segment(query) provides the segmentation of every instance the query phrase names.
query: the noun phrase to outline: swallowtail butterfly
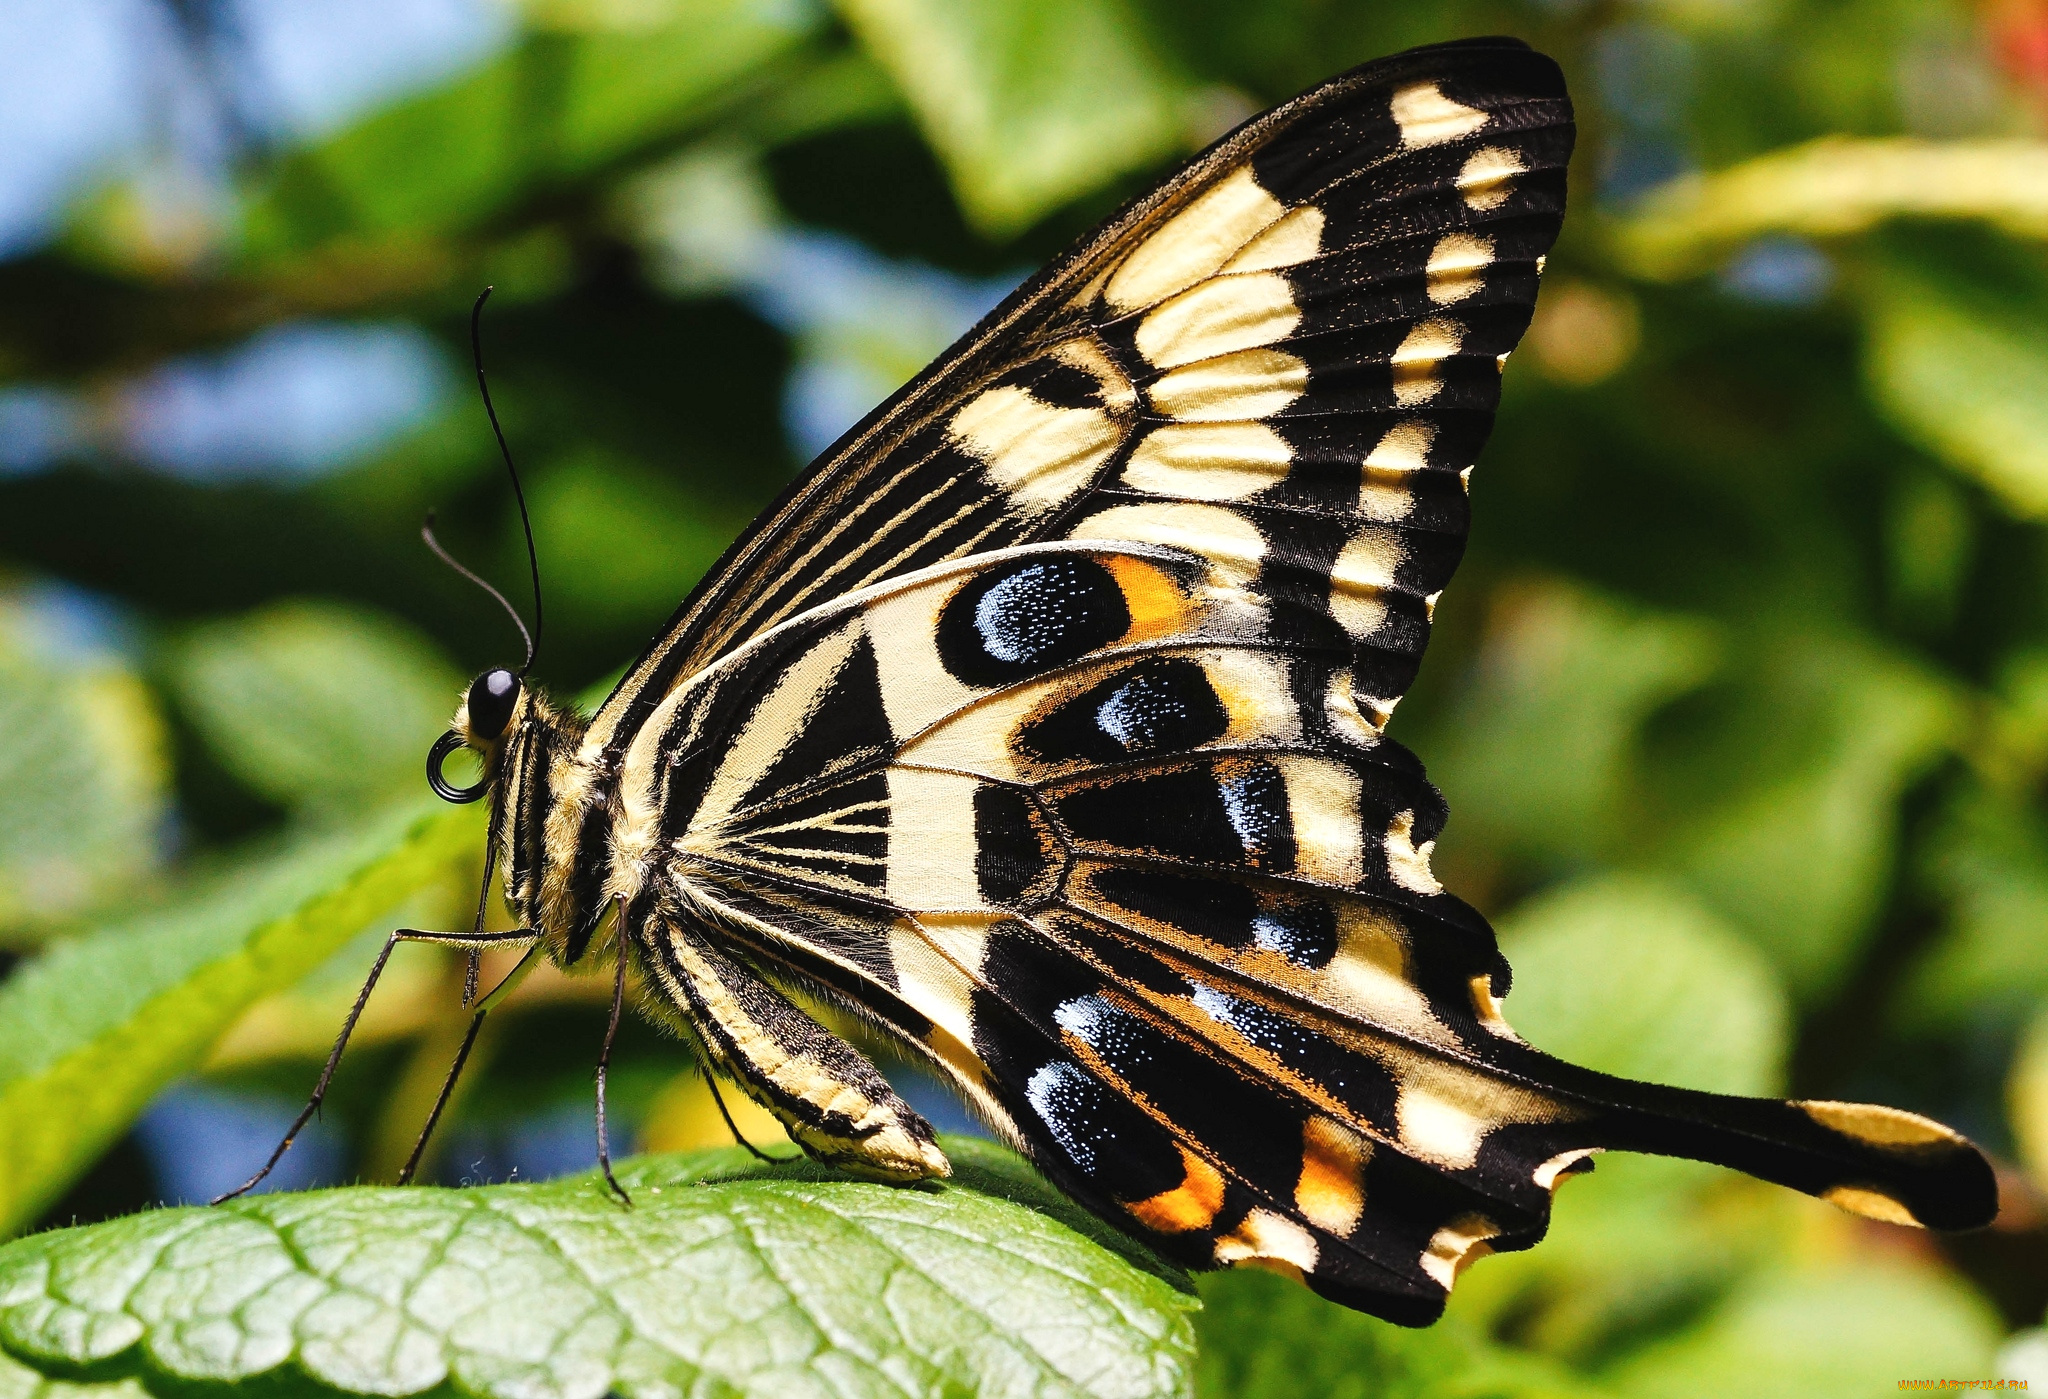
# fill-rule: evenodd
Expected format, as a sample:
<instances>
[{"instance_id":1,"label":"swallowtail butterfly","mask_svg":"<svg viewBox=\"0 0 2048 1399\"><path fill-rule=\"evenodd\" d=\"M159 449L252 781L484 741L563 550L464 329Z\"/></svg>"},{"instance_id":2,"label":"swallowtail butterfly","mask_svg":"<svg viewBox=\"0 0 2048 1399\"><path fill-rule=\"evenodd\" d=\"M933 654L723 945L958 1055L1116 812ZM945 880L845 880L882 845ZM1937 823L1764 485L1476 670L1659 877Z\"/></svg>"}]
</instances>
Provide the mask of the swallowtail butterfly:
<instances>
[{"instance_id":1,"label":"swallowtail butterfly","mask_svg":"<svg viewBox=\"0 0 2048 1399\"><path fill-rule=\"evenodd\" d=\"M555 707L511 670L479 677L428 765L444 796L488 792L516 935L399 935L520 944L566 967L617 954L614 1026L628 963L704 1059L775 1114L810 1155L868 1177L908 1183L949 1173L933 1131L859 1052L807 1015L781 986L843 1003L894 1033L1068 1193L1190 1267L1254 1264L1292 1273L1337 1302L1411 1325L1433 1321L1466 1262L1539 1239L1557 1183L1610 1147L1717 1161L1890 1222L1980 1226L1996 1211L1993 1174L1970 1143L1936 1122L1881 1106L1730 1098L1621 1080L1562 1063L1518 1039L1501 1012L1510 972L1483 917L1440 886L1429 861L1447 810L1416 759L1382 731L1414 673L1468 528L1467 484L1563 213L1573 116L1557 66L1516 41L1492 39L1421 49L1362 66L1244 124L1044 269L815 463L729 550L589 720ZM485 780L465 793L445 786L439 762L462 744L481 755Z\"/></svg>"}]
</instances>

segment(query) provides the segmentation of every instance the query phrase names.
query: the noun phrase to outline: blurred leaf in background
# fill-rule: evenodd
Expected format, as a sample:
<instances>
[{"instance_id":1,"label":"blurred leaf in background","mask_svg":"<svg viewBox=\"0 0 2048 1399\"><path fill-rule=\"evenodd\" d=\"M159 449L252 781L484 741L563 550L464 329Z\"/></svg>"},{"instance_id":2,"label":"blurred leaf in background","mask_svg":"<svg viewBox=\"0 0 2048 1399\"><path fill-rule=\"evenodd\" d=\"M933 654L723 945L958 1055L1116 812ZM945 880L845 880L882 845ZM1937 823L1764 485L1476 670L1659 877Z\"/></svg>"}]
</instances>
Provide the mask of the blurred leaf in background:
<instances>
[{"instance_id":1,"label":"blurred leaf in background","mask_svg":"<svg viewBox=\"0 0 2048 1399\"><path fill-rule=\"evenodd\" d=\"M350 809L394 794L415 779L421 761L417 736L454 711L462 681L429 643L389 617L332 604L280 603L250 615L197 628L174 645L167 666L169 685L187 717L234 776L254 792L287 807Z\"/></svg>"},{"instance_id":2,"label":"blurred leaf in background","mask_svg":"<svg viewBox=\"0 0 2048 1399\"><path fill-rule=\"evenodd\" d=\"M157 870L167 851L170 773L160 702L120 652L89 644L92 622L65 615L72 608L93 606L57 587L0 594L0 931L22 934L50 926L128 891Z\"/></svg>"},{"instance_id":3,"label":"blurred leaf in background","mask_svg":"<svg viewBox=\"0 0 2048 1399\"><path fill-rule=\"evenodd\" d=\"M538 676L588 704L789 477L1081 231L1237 120L1349 65L1420 42L1510 31L1559 57L1581 115L1570 218L1472 488L1474 533L1417 687L1394 723L1451 801L1439 872L1500 926L1516 979L1507 1014L1534 1043L1611 1071L1740 1092L1879 1099L1955 1122L2000 1160L2006 1211L1980 1236L1930 1241L1687 1163L1609 1157L1562 1193L1546 1243L1470 1269L1439 1330L1401 1333L1264 1276L1204 1279L1194 1382L1202 1395L1863 1394L1908 1378L2048 1372L2048 339L2048 7L2035 0L1645 0L1620 6L1469 0L1390 8L1279 0L368 0L328 8L283 0L0 1L0 941L0 1209L9 1227L109 1217L233 1184L293 1114L388 927L469 925L481 866L477 812L428 813L415 783L466 675L519 654L504 615L418 544L427 511L456 555L523 600L519 519L468 378L467 307L494 283L485 355L533 509L549 611ZM569 1175L590 1165L589 1086L609 982L550 974L533 978L482 1036L426 1174L444 1183ZM415 948L396 955L292 1183L386 1176L405 1155L463 1030L460 964ZM629 1023L612 1062L617 1135L668 1150L727 1140L709 1087L680 1045ZM947 1091L893 1059L905 1095L935 1120L968 1125ZM0 1394L45 1392L20 1368L0 1368Z\"/></svg>"}]
</instances>

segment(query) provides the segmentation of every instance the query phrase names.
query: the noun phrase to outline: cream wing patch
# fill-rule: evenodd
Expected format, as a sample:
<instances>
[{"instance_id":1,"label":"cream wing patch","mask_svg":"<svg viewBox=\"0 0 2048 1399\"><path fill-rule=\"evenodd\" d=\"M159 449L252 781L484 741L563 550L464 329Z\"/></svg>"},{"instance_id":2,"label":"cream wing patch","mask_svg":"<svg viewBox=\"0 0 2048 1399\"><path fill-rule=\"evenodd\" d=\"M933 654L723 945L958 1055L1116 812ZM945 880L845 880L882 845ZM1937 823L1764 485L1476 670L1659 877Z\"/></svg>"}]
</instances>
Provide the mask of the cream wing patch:
<instances>
[{"instance_id":1,"label":"cream wing patch","mask_svg":"<svg viewBox=\"0 0 2048 1399\"><path fill-rule=\"evenodd\" d=\"M1431 318L1412 327L1391 356L1392 382L1397 403L1404 407L1412 407L1429 402L1443 387L1437 372L1442 361L1457 352L1463 340L1463 329L1457 322L1443 318Z\"/></svg>"},{"instance_id":2,"label":"cream wing patch","mask_svg":"<svg viewBox=\"0 0 2048 1399\"><path fill-rule=\"evenodd\" d=\"M1308 367L1303 360L1286 352L1265 348L1254 348L1201 361L1170 370L1151 385L1148 395L1154 408L1167 417L1188 421L1254 420L1272 415L1298 399L1308 388Z\"/></svg>"},{"instance_id":3,"label":"cream wing patch","mask_svg":"<svg viewBox=\"0 0 2048 1399\"><path fill-rule=\"evenodd\" d=\"M1104 297L1114 311L1128 312L1155 304L1211 276L1264 229L1284 218L1286 208L1258 184L1249 165L1238 167L1147 236L1123 261L1105 284Z\"/></svg>"},{"instance_id":4,"label":"cream wing patch","mask_svg":"<svg viewBox=\"0 0 2048 1399\"><path fill-rule=\"evenodd\" d=\"M1408 810L1397 814L1385 835L1383 845L1390 875L1397 884L1416 893L1435 895L1443 892L1442 886L1434 876L1429 863L1435 841L1425 841L1418 845L1413 841L1414 811Z\"/></svg>"},{"instance_id":5,"label":"cream wing patch","mask_svg":"<svg viewBox=\"0 0 2048 1399\"><path fill-rule=\"evenodd\" d=\"M1081 522L1070 535L1074 539L1123 540L1182 549L1209 560L1211 585L1228 589L1241 589L1258 577L1266 547L1264 538L1253 523L1230 509L1213 505L1159 503L1119 506L1101 512Z\"/></svg>"},{"instance_id":6,"label":"cream wing patch","mask_svg":"<svg viewBox=\"0 0 2048 1399\"><path fill-rule=\"evenodd\" d=\"M1468 233L1451 233L1436 241L1426 266L1426 288L1431 301L1439 305L1453 304L1477 292L1483 286L1485 269L1493 262L1494 244L1490 238Z\"/></svg>"},{"instance_id":7,"label":"cream wing patch","mask_svg":"<svg viewBox=\"0 0 2048 1399\"><path fill-rule=\"evenodd\" d=\"M1144 316L1135 333L1136 347L1155 368L1171 368L1235 351L1271 344L1291 333L1303 318L1286 277L1275 271L1216 276L1178 295Z\"/></svg>"},{"instance_id":8,"label":"cream wing patch","mask_svg":"<svg viewBox=\"0 0 2048 1399\"><path fill-rule=\"evenodd\" d=\"M1488 212L1502 204L1512 192L1515 177L1526 172L1526 167L1517 152L1504 147L1488 146L1480 149L1467 158L1455 182L1466 205L1475 211Z\"/></svg>"},{"instance_id":9,"label":"cream wing patch","mask_svg":"<svg viewBox=\"0 0 2048 1399\"><path fill-rule=\"evenodd\" d=\"M1500 1233L1499 1227L1482 1215L1467 1214L1436 1230L1419 1261L1423 1270L1448 1292L1454 1287L1458 1275L1472 1262L1493 1251L1486 1241Z\"/></svg>"},{"instance_id":10,"label":"cream wing patch","mask_svg":"<svg viewBox=\"0 0 2048 1399\"><path fill-rule=\"evenodd\" d=\"M1407 471L1422 469L1428 465L1428 454L1435 437L1436 427L1426 420L1412 419L1398 424L1385 433L1364 460L1365 467L1382 470Z\"/></svg>"},{"instance_id":11,"label":"cream wing patch","mask_svg":"<svg viewBox=\"0 0 2048 1399\"><path fill-rule=\"evenodd\" d=\"M1365 528L1356 533L1341 550L1331 570L1330 608L1333 616L1354 638L1362 640L1372 636L1384 624L1389 611L1383 595L1394 587L1406 550L1400 534L1392 530Z\"/></svg>"},{"instance_id":12,"label":"cream wing patch","mask_svg":"<svg viewBox=\"0 0 2048 1399\"><path fill-rule=\"evenodd\" d=\"M1305 877L1337 887L1354 887L1363 876L1364 846L1359 814L1360 780L1350 766L1317 758L1292 755L1275 759L1284 779L1297 849L1296 870Z\"/></svg>"},{"instance_id":13,"label":"cream wing patch","mask_svg":"<svg viewBox=\"0 0 2048 1399\"><path fill-rule=\"evenodd\" d=\"M955 678L939 658L936 639L938 614L958 583L955 579L943 583L918 586L878 600L867 608L866 625L874 640L883 708L892 733L901 736L916 735L933 723L962 708L982 693Z\"/></svg>"},{"instance_id":14,"label":"cream wing patch","mask_svg":"<svg viewBox=\"0 0 2048 1399\"><path fill-rule=\"evenodd\" d=\"M1266 1266L1308 1273L1315 1269L1320 1254L1314 1237L1305 1229L1284 1216L1268 1210L1252 1210L1233 1232L1217 1239L1212 1252L1216 1262L1225 1266L1249 1265Z\"/></svg>"},{"instance_id":15,"label":"cream wing patch","mask_svg":"<svg viewBox=\"0 0 2048 1399\"><path fill-rule=\"evenodd\" d=\"M973 912L987 908L976 873L978 848L975 833L974 795L980 784L967 775L895 765L887 769L889 804L889 836L886 893L891 902L902 908L950 912Z\"/></svg>"},{"instance_id":16,"label":"cream wing patch","mask_svg":"<svg viewBox=\"0 0 2048 1399\"><path fill-rule=\"evenodd\" d=\"M1464 105L1445 95L1437 83L1423 82L1399 88L1391 98L1391 110L1406 149L1418 149L1458 139L1482 129L1490 119L1486 112Z\"/></svg>"},{"instance_id":17,"label":"cream wing patch","mask_svg":"<svg viewBox=\"0 0 2048 1399\"><path fill-rule=\"evenodd\" d=\"M1056 407L1017 386L1002 386L981 392L953 415L948 431L963 449L981 461L989 476L1004 488L1041 509L1059 505L1086 488L1121 440L1121 429L1101 409Z\"/></svg>"},{"instance_id":18,"label":"cream wing patch","mask_svg":"<svg viewBox=\"0 0 2048 1399\"><path fill-rule=\"evenodd\" d=\"M1223 422L1219 423L1170 423L1153 428L1137 445L1122 471L1123 484L1150 493L1200 501L1240 500L1276 484L1287 477L1293 458L1292 448L1274 429L1259 423Z\"/></svg>"},{"instance_id":19,"label":"cream wing patch","mask_svg":"<svg viewBox=\"0 0 2048 1399\"><path fill-rule=\"evenodd\" d=\"M1274 270L1297 265L1317 256L1321 250L1326 218L1320 209L1312 205L1305 205L1294 209L1262 232L1221 267L1223 273Z\"/></svg>"},{"instance_id":20,"label":"cream wing patch","mask_svg":"<svg viewBox=\"0 0 2048 1399\"><path fill-rule=\"evenodd\" d=\"M1321 974L1317 992L1330 1007L1370 1023L1386 1026L1429 1043L1457 1048L1457 1040L1431 1009L1427 998L1411 978L1406 934L1388 915L1365 905L1347 901L1339 906L1338 951Z\"/></svg>"},{"instance_id":21,"label":"cream wing patch","mask_svg":"<svg viewBox=\"0 0 2048 1399\"><path fill-rule=\"evenodd\" d=\"M807 723L863 635L858 625L843 625L820 639L787 670L768 697L752 711L745 725L720 762L691 823L693 831L719 826L732 812L741 798L780 753L789 733L797 732Z\"/></svg>"}]
</instances>

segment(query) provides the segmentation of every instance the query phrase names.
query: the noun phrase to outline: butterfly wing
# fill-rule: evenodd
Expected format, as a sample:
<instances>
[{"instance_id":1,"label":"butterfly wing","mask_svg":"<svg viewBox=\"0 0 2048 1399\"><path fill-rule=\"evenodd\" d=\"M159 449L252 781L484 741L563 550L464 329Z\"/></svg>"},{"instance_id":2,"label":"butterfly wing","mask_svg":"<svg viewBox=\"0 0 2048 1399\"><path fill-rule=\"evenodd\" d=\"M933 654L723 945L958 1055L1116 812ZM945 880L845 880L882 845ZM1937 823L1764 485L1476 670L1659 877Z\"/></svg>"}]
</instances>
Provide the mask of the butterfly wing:
<instances>
[{"instance_id":1,"label":"butterfly wing","mask_svg":"<svg viewBox=\"0 0 2048 1399\"><path fill-rule=\"evenodd\" d=\"M1619 1081L1553 1060L1518 1040L1499 1011L1508 973L1485 921L1435 883L1426 858L1444 808L1413 758L1366 722L1348 697L1353 639L1318 606L1217 581L1213 561L1189 549L1110 543L1023 546L923 572L804 615L705 671L635 769L670 776L627 800L665 812L679 890L663 916L678 943L716 927L754 963L836 991L917 1046L1062 1186L1194 1266L1256 1263L1298 1273L1326 1295L1401 1322L1432 1320L1465 1261L1540 1238L1554 1185L1595 1150L1618 1147L1719 1160L1883 1218L1948 1225L1982 1222L1991 1205L1990 1173L1973 1149L1938 1124L1882 1108L1733 1099Z\"/></svg>"},{"instance_id":2,"label":"butterfly wing","mask_svg":"<svg viewBox=\"0 0 2048 1399\"><path fill-rule=\"evenodd\" d=\"M1429 602L1457 563L1466 529L1465 483L1497 404L1500 363L1528 323L1541 261L1561 221L1572 117L1556 65L1513 40L1488 40L1415 51L1347 73L1244 125L1031 279L918 378L857 425L763 514L703 581L596 716L591 739L617 752L673 687L749 637L862 586L971 553L1064 537L1208 538L1256 588L1315 590L1372 648L1366 663L1373 695L1391 701L1405 687L1426 636Z\"/></svg>"},{"instance_id":3,"label":"butterfly wing","mask_svg":"<svg viewBox=\"0 0 2048 1399\"><path fill-rule=\"evenodd\" d=\"M1195 1265L1258 1263L1297 1272L1330 1296L1401 1321L1428 1321L1464 1261L1541 1236L1552 1186L1596 1148L1622 1146L1718 1159L1882 1216L1951 1224L1989 1216L1989 1168L1945 1128L1883 1109L1728 1100L1625 1083L1562 1065L1519 1042L1499 1014L1508 974L1486 922L1438 886L1428 860L1445 808L1414 759L1380 732L1413 672L1466 531L1465 479L1492 419L1502 362L1526 324L1561 210L1571 116L1555 66L1517 44L1489 41L1415 52L1350 73L1240 129L1041 276L833 450L734 550L596 717L590 741L614 752L627 848L663 851L646 918L655 959L688 985L682 952L712 944L843 998L927 1053L1064 1187ZM751 1086L794 1116L848 1088L781 1035L734 1039L768 1048Z\"/></svg>"}]
</instances>

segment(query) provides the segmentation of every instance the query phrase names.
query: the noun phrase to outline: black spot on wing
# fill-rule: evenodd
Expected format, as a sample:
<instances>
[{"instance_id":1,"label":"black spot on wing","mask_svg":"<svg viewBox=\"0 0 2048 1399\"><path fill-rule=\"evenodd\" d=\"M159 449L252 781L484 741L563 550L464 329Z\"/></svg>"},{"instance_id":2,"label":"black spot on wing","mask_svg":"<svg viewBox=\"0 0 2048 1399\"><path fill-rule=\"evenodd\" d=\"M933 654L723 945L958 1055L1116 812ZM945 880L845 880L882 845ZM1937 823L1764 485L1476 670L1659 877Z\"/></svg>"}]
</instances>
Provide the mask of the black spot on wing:
<instances>
[{"instance_id":1,"label":"black spot on wing","mask_svg":"<svg viewBox=\"0 0 2048 1399\"><path fill-rule=\"evenodd\" d=\"M1174 1187L1184 1178L1184 1162L1170 1132L1062 1048L1058 1017L1061 1005L1077 1005L1102 990L1102 982L1081 961L1047 944L1031 930L1001 924L991 933L981 979L1001 992L977 991L974 996L975 1053L989 1066L995 1084L1039 1161L1067 1190L1101 1206L1146 1198Z\"/></svg>"},{"instance_id":2,"label":"black spot on wing","mask_svg":"<svg viewBox=\"0 0 2048 1399\"><path fill-rule=\"evenodd\" d=\"M1094 374L1050 356L1045 356L1031 361L1000 377L995 385L1024 388L1043 403L1060 408L1104 408L1102 381Z\"/></svg>"},{"instance_id":3,"label":"black spot on wing","mask_svg":"<svg viewBox=\"0 0 2048 1399\"><path fill-rule=\"evenodd\" d=\"M1087 887L1098 901L1094 910L1115 921L1158 924L1232 952L1255 946L1277 952L1307 970L1325 967L1337 949L1336 914L1328 900L1276 890L1258 890L1236 881L1208 877L1190 872L1154 868L1105 866L1092 872Z\"/></svg>"},{"instance_id":4,"label":"black spot on wing","mask_svg":"<svg viewBox=\"0 0 2048 1399\"><path fill-rule=\"evenodd\" d=\"M1022 751L1047 763L1074 760L1109 763L1136 757L1186 751L1221 737L1228 729L1230 719L1201 665L1186 658L1151 658L1126 667L1025 726L1015 741Z\"/></svg>"},{"instance_id":5,"label":"black spot on wing","mask_svg":"<svg viewBox=\"0 0 2048 1399\"><path fill-rule=\"evenodd\" d=\"M977 883L983 896L993 903L1009 906L1025 901L1027 895L1043 889L1055 867L1056 855L1051 846L1051 837L1028 795L1019 789L986 783L975 790L973 804Z\"/></svg>"},{"instance_id":6,"label":"black spot on wing","mask_svg":"<svg viewBox=\"0 0 2048 1399\"><path fill-rule=\"evenodd\" d=\"M1209 864L1233 865L1282 872L1293 869L1295 846L1285 781L1274 764L1257 758L1236 758L1088 781L1060 792L1052 801L1059 821L1080 842L1090 847Z\"/></svg>"},{"instance_id":7,"label":"black spot on wing","mask_svg":"<svg viewBox=\"0 0 2048 1399\"><path fill-rule=\"evenodd\" d=\"M937 639L940 660L953 675L971 685L994 687L1027 678L1080 657L1121 637L1130 627L1130 615L1120 588L1107 568L1093 559L1082 557L1046 557L1004 565L979 574L948 601L938 620Z\"/></svg>"}]
</instances>

